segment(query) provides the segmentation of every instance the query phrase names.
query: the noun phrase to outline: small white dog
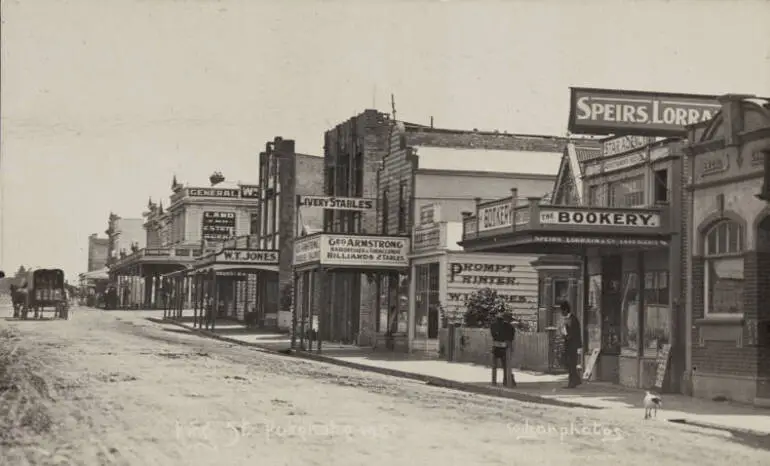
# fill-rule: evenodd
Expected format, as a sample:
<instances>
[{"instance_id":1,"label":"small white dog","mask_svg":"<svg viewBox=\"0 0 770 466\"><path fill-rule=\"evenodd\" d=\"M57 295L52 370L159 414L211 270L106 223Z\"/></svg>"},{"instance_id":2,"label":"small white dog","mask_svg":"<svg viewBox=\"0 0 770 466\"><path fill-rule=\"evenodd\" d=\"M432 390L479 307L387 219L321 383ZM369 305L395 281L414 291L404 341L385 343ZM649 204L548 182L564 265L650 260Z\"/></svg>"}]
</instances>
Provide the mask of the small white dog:
<instances>
[{"instance_id":1,"label":"small white dog","mask_svg":"<svg viewBox=\"0 0 770 466\"><path fill-rule=\"evenodd\" d=\"M662 405L662 400L660 396L656 394L647 391L643 400L643 405L645 410L645 414L644 419L649 419L654 411L655 418L657 415L657 411Z\"/></svg>"}]
</instances>

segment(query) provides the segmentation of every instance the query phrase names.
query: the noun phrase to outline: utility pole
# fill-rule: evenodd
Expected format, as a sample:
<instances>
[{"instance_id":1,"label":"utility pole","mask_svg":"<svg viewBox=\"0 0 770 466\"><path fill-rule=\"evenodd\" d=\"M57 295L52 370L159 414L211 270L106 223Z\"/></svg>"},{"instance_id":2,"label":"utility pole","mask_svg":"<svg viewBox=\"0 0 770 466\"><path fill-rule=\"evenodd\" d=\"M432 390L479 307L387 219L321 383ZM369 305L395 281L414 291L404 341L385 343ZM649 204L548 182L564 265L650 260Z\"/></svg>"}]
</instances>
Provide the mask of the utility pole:
<instances>
[{"instance_id":1,"label":"utility pole","mask_svg":"<svg viewBox=\"0 0 770 466\"><path fill-rule=\"evenodd\" d=\"M393 121L396 121L396 110L395 103L394 94L391 94L391 101L392 113L392 117Z\"/></svg>"}]
</instances>

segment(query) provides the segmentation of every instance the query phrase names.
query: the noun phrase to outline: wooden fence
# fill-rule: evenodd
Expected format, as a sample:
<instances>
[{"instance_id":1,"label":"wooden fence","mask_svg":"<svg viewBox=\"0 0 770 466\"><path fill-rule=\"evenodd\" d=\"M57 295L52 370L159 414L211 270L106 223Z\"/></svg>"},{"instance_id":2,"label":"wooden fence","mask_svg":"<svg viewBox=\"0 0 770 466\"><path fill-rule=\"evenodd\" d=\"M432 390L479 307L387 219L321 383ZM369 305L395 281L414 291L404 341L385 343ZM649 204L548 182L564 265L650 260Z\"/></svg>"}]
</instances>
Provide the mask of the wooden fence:
<instances>
[{"instance_id":1,"label":"wooden fence","mask_svg":"<svg viewBox=\"0 0 770 466\"><path fill-rule=\"evenodd\" d=\"M439 336L440 342L440 351L443 357L451 362L460 362L480 364L490 366L492 362L491 350L492 346L492 339L489 329L457 327L453 329L442 329ZM514 353L512 366L518 369L548 372L556 369L551 341L553 336L548 332L517 332L514 342Z\"/></svg>"}]
</instances>

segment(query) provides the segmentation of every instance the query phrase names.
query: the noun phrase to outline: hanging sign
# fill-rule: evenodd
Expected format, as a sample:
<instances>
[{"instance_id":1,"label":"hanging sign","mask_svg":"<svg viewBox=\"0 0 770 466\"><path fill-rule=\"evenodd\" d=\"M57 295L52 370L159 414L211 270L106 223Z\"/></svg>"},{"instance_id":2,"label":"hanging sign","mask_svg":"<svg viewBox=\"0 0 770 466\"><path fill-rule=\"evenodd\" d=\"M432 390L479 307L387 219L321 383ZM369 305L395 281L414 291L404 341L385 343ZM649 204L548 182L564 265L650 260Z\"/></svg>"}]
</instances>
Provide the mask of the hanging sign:
<instances>
[{"instance_id":1,"label":"hanging sign","mask_svg":"<svg viewBox=\"0 0 770 466\"><path fill-rule=\"evenodd\" d=\"M717 96L585 88L571 87L571 106L568 126L570 132L578 134L615 134L669 137L686 137L686 126L712 119L715 114L722 109Z\"/></svg>"},{"instance_id":2,"label":"hanging sign","mask_svg":"<svg viewBox=\"0 0 770 466\"><path fill-rule=\"evenodd\" d=\"M368 198L356 198L327 196L298 196L298 207L311 207L335 210L346 210L365 211L375 209L375 200Z\"/></svg>"},{"instance_id":3,"label":"hanging sign","mask_svg":"<svg viewBox=\"0 0 770 466\"><path fill-rule=\"evenodd\" d=\"M311 237L306 237L295 240L294 247L294 253L293 262L294 266L297 266L320 261L321 249L321 236L313 236Z\"/></svg>"},{"instance_id":4,"label":"hanging sign","mask_svg":"<svg viewBox=\"0 0 770 466\"><path fill-rule=\"evenodd\" d=\"M216 262L221 263L234 263L243 264L266 265L277 265L279 261L279 252L275 250L238 249L223 249L216 257Z\"/></svg>"},{"instance_id":5,"label":"hanging sign","mask_svg":"<svg viewBox=\"0 0 770 466\"><path fill-rule=\"evenodd\" d=\"M540 223L551 225L573 225L626 227L630 226L635 227L658 228L661 223L660 214L651 212L624 212L601 210L602 211L580 210L549 210L540 212Z\"/></svg>"},{"instance_id":6,"label":"hanging sign","mask_svg":"<svg viewBox=\"0 0 770 466\"><path fill-rule=\"evenodd\" d=\"M391 267L406 268L409 263L408 256L410 249L410 238L397 237L331 234L321 234L320 260L322 265L329 265L372 268L383 267Z\"/></svg>"}]
</instances>

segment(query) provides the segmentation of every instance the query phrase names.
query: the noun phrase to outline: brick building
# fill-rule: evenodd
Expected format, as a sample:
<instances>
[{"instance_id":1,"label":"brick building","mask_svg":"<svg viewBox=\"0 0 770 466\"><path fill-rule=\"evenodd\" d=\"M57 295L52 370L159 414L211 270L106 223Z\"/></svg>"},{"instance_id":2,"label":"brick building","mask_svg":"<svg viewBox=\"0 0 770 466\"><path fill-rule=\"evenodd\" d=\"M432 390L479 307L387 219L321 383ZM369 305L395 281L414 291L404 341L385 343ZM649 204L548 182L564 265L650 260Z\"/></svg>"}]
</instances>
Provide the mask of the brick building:
<instances>
[{"instance_id":1,"label":"brick building","mask_svg":"<svg viewBox=\"0 0 770 466\"><path fill-rule=\"evenodd\" d=\"M708 398L718 396L763 406L770 406L770 308L767 304L770 300L770 209L766 200L756 197L763 194L763 177L765 173L765 161L770 155L770 102L729 95L721 98L722 110L712 120L691 126L685 151L688 155L687 174L689 191L690 237L686 256L689 273L687 302L689 307L687 327L691 329L687 358L687 374L691 380L691 389L694 396Z\"/></svg>"},{"instance_id":2,"label":"brick building","mask_svg":"<svg viewBox=\"0 0 770 466\"><path fill-rule=\"evenodd\" d=\"M88 256L87 271L89 272L102 269L107 266L108 254L108 246L109 240L106 238L98 238L96 232L88 237Z\"/></svg>"}]
</instances>

